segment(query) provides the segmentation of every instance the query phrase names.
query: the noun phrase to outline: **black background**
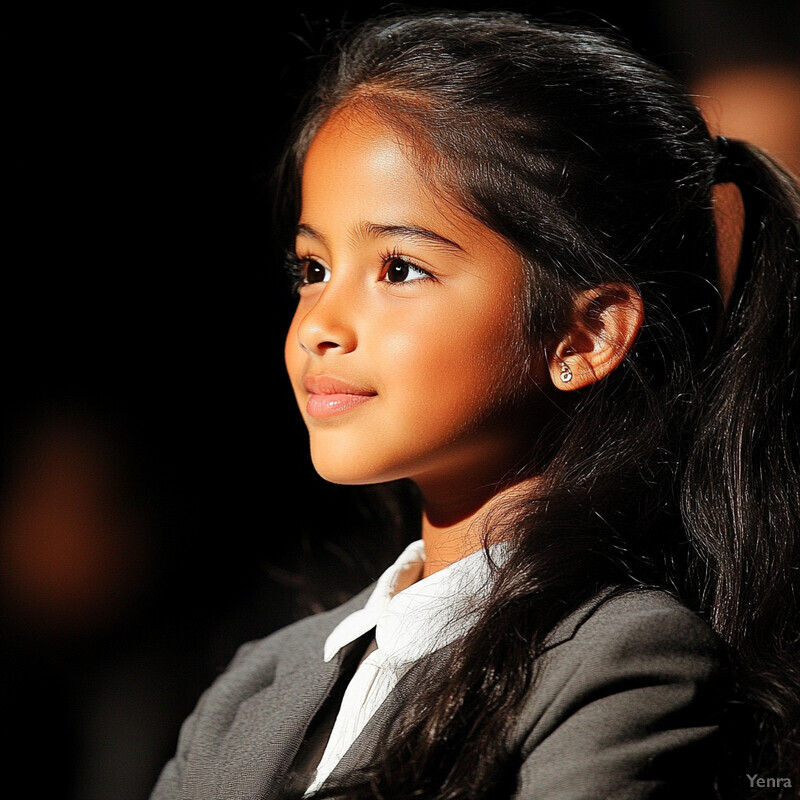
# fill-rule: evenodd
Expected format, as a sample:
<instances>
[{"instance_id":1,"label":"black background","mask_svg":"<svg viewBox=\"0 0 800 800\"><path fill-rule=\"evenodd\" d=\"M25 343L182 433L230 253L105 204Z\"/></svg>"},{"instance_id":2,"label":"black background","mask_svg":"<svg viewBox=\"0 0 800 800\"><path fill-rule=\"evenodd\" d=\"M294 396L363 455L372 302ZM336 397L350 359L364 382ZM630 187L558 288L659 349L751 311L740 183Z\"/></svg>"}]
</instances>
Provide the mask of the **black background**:
<instances>
[{"instance_id":1,"label":"black background","mask_svg":"<svg viewBox=\"0 0 800 800\"><path fill-rule=\"evenodd\" d=\"M304 3L289 13L228 4L185 10L118 5L95 11L34 9L5 21L9 51L4 99L5 251L1 290L4 488L10 485L26 432L46 421L76 416L102 428L125 467L127 493L148 518L149 556L136 600L101 628L70 638L11 633L6 644L3 717L9 766L35 777L41 796L132 800L146 795L162 759L174 748L179 722L240 641L265 633L303 612L294 602L292 575L329 563L322 553L341 545L355 525L346 492L323 484L310 469L303 429L282 368L282 347L292 303L271 236L269 181L319 38L344 20L356 21L380 7L376 4ZM583 2L577 19L598 15L619 26L640 49L670 68L689 75L702 58L680 3ZM565 6L545 3L520 6L539 14L563 13ZM369 579L378 565L355 569L352 586Z\"/></svg>"}]
</instances>

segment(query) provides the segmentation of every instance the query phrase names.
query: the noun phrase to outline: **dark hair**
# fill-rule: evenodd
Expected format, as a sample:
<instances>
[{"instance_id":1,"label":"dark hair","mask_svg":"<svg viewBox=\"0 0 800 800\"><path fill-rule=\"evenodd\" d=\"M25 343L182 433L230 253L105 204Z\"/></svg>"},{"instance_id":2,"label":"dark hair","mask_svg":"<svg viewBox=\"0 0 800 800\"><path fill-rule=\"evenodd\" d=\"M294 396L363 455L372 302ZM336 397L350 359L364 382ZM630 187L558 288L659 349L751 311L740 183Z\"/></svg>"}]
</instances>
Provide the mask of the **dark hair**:
<instances>
[{"instance_id":1,"label":"dark hair","mask_svg":"<svg viewBox=\"0 0 800 800\"><path fill-rule=\"evenodd\" d=\"M674 592L711 622L728 646L739 700L750 711L752 747L736 767L798 778L798 559L800 447L797 440L798 320L797 287L800 246L800 201L794 180L755 148L732 142L724 155L686 92L613 32L536 22L511 12L420 12L369 21L344 38L304 104L280 170L278 206L283 229L292 236L299 212L301 170L308 145L327 118L345 105L378 114L418 146L419 164L433 184L514 245L530 269L529 326L536 347L549 347L579 290L622 282L633 286L643 299L646 323L621 367L590 388L571 393L537 452L547 452L546 465L532 460L543 490L492 523L514 531L515 553L499 571L483 619L454 650L448 672L435 674L399 720L375 768L346 797L502 797L509 756L503 736L535 676L535 659L546 635L560 619L602 588L656 585ZM721 180L735 179L745 201L746 221L737 284L727 312L716 286L717 263L712 187Z\"/></svg>"}]
</instances>

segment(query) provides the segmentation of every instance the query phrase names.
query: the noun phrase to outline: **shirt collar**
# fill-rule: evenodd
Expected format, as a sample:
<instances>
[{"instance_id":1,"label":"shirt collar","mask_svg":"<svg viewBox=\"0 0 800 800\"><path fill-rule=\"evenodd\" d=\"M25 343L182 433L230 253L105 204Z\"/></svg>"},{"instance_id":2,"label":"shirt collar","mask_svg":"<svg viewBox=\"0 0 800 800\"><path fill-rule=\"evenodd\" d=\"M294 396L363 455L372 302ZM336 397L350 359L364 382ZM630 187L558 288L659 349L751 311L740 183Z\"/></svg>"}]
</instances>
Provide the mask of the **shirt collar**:
<instances>
[{"instance_id":1,"label":"shirt collar","mask_svg":"<svg viewBox=\"0 0 800 800\"><path fill-rule=\"evenodd\" d=\"M424 543L419 540L409 545L398 558L380 577L365 606L347 617L331 633L324 645L324 660L329 661L344 647L374 628L377 647L387 660L402 662L413 661L446 645L465 634L474 623L482 598L486 596L491 576L491 567L485 551L480 550L463 558L427 577L414 581L422 572L425 558ZM492 556L496 559L496 548L492 548ZM408 586L398 592L396 586Z\"/></svg>"}]
</instances>

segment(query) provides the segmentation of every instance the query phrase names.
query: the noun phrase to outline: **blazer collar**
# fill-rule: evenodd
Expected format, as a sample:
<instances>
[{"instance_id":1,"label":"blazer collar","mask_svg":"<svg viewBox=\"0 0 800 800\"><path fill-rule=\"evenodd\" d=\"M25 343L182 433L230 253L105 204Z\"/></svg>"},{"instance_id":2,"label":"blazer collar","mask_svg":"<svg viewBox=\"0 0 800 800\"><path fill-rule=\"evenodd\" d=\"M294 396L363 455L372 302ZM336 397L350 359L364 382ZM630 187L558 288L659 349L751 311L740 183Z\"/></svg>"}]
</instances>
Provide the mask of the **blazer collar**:
<instances>
[{"instance_id":1,"label":"blazer collar","mask_svg":"<svg viewBox=\"0 0 800 800\"><path fill-rule=\"evenodd\" d=\"M375 758L379 745L385 740L386 732L392 725L401 711L415 695L417 683L426 673L447 667L447 660L454 644L451 644L419 660L402 678L331 773L322 788L336 787L350 774L369 765ZM583 624L594 614L597 609L617 593L618 589L610 588L600 592L565 618L545 637L543 652L554 648L572 639Z\"/></svg>"}]
</instances>

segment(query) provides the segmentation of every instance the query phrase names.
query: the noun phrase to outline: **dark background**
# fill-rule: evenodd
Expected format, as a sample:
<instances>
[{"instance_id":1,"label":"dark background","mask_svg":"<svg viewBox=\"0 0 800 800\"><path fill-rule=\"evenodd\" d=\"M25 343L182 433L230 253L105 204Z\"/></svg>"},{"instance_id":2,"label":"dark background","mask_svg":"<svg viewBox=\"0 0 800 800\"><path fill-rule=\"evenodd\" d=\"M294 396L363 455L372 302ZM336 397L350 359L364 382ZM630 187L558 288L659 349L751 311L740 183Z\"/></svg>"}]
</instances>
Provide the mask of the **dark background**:
<instances>
[{"instance_id":1,"label":"dark background","mask_svg":"<svg viewBox=\"0 0 800 800\"><path fill-rule=\"evenodd\" d=\"M134 800L146 797L162 763L174 749L179 723L240 643L332 602L372 580L389 554L367 536L370 522L345 490L323 484L309 465L304 432L282 369L282 344L292 305L271 234L269 180L317 45L326 30L363 18L379 4L303 3L292 14L209 6L207 11L115 6L113 11L39 10L6 19L10 55L4 103L7 248L2 269L2 473L0 517L0 590L3 602L2 751L10 773L32 776L39 794L69 800ZM568 19L603 18L618 26L643 51L687 80L722 58L780 54L784 41L795 42L796 21L779 2L755 14L754 4L582 2ZM563 16L565 5L533 3L507 6Z\"/></svg>"}]
</instances>

